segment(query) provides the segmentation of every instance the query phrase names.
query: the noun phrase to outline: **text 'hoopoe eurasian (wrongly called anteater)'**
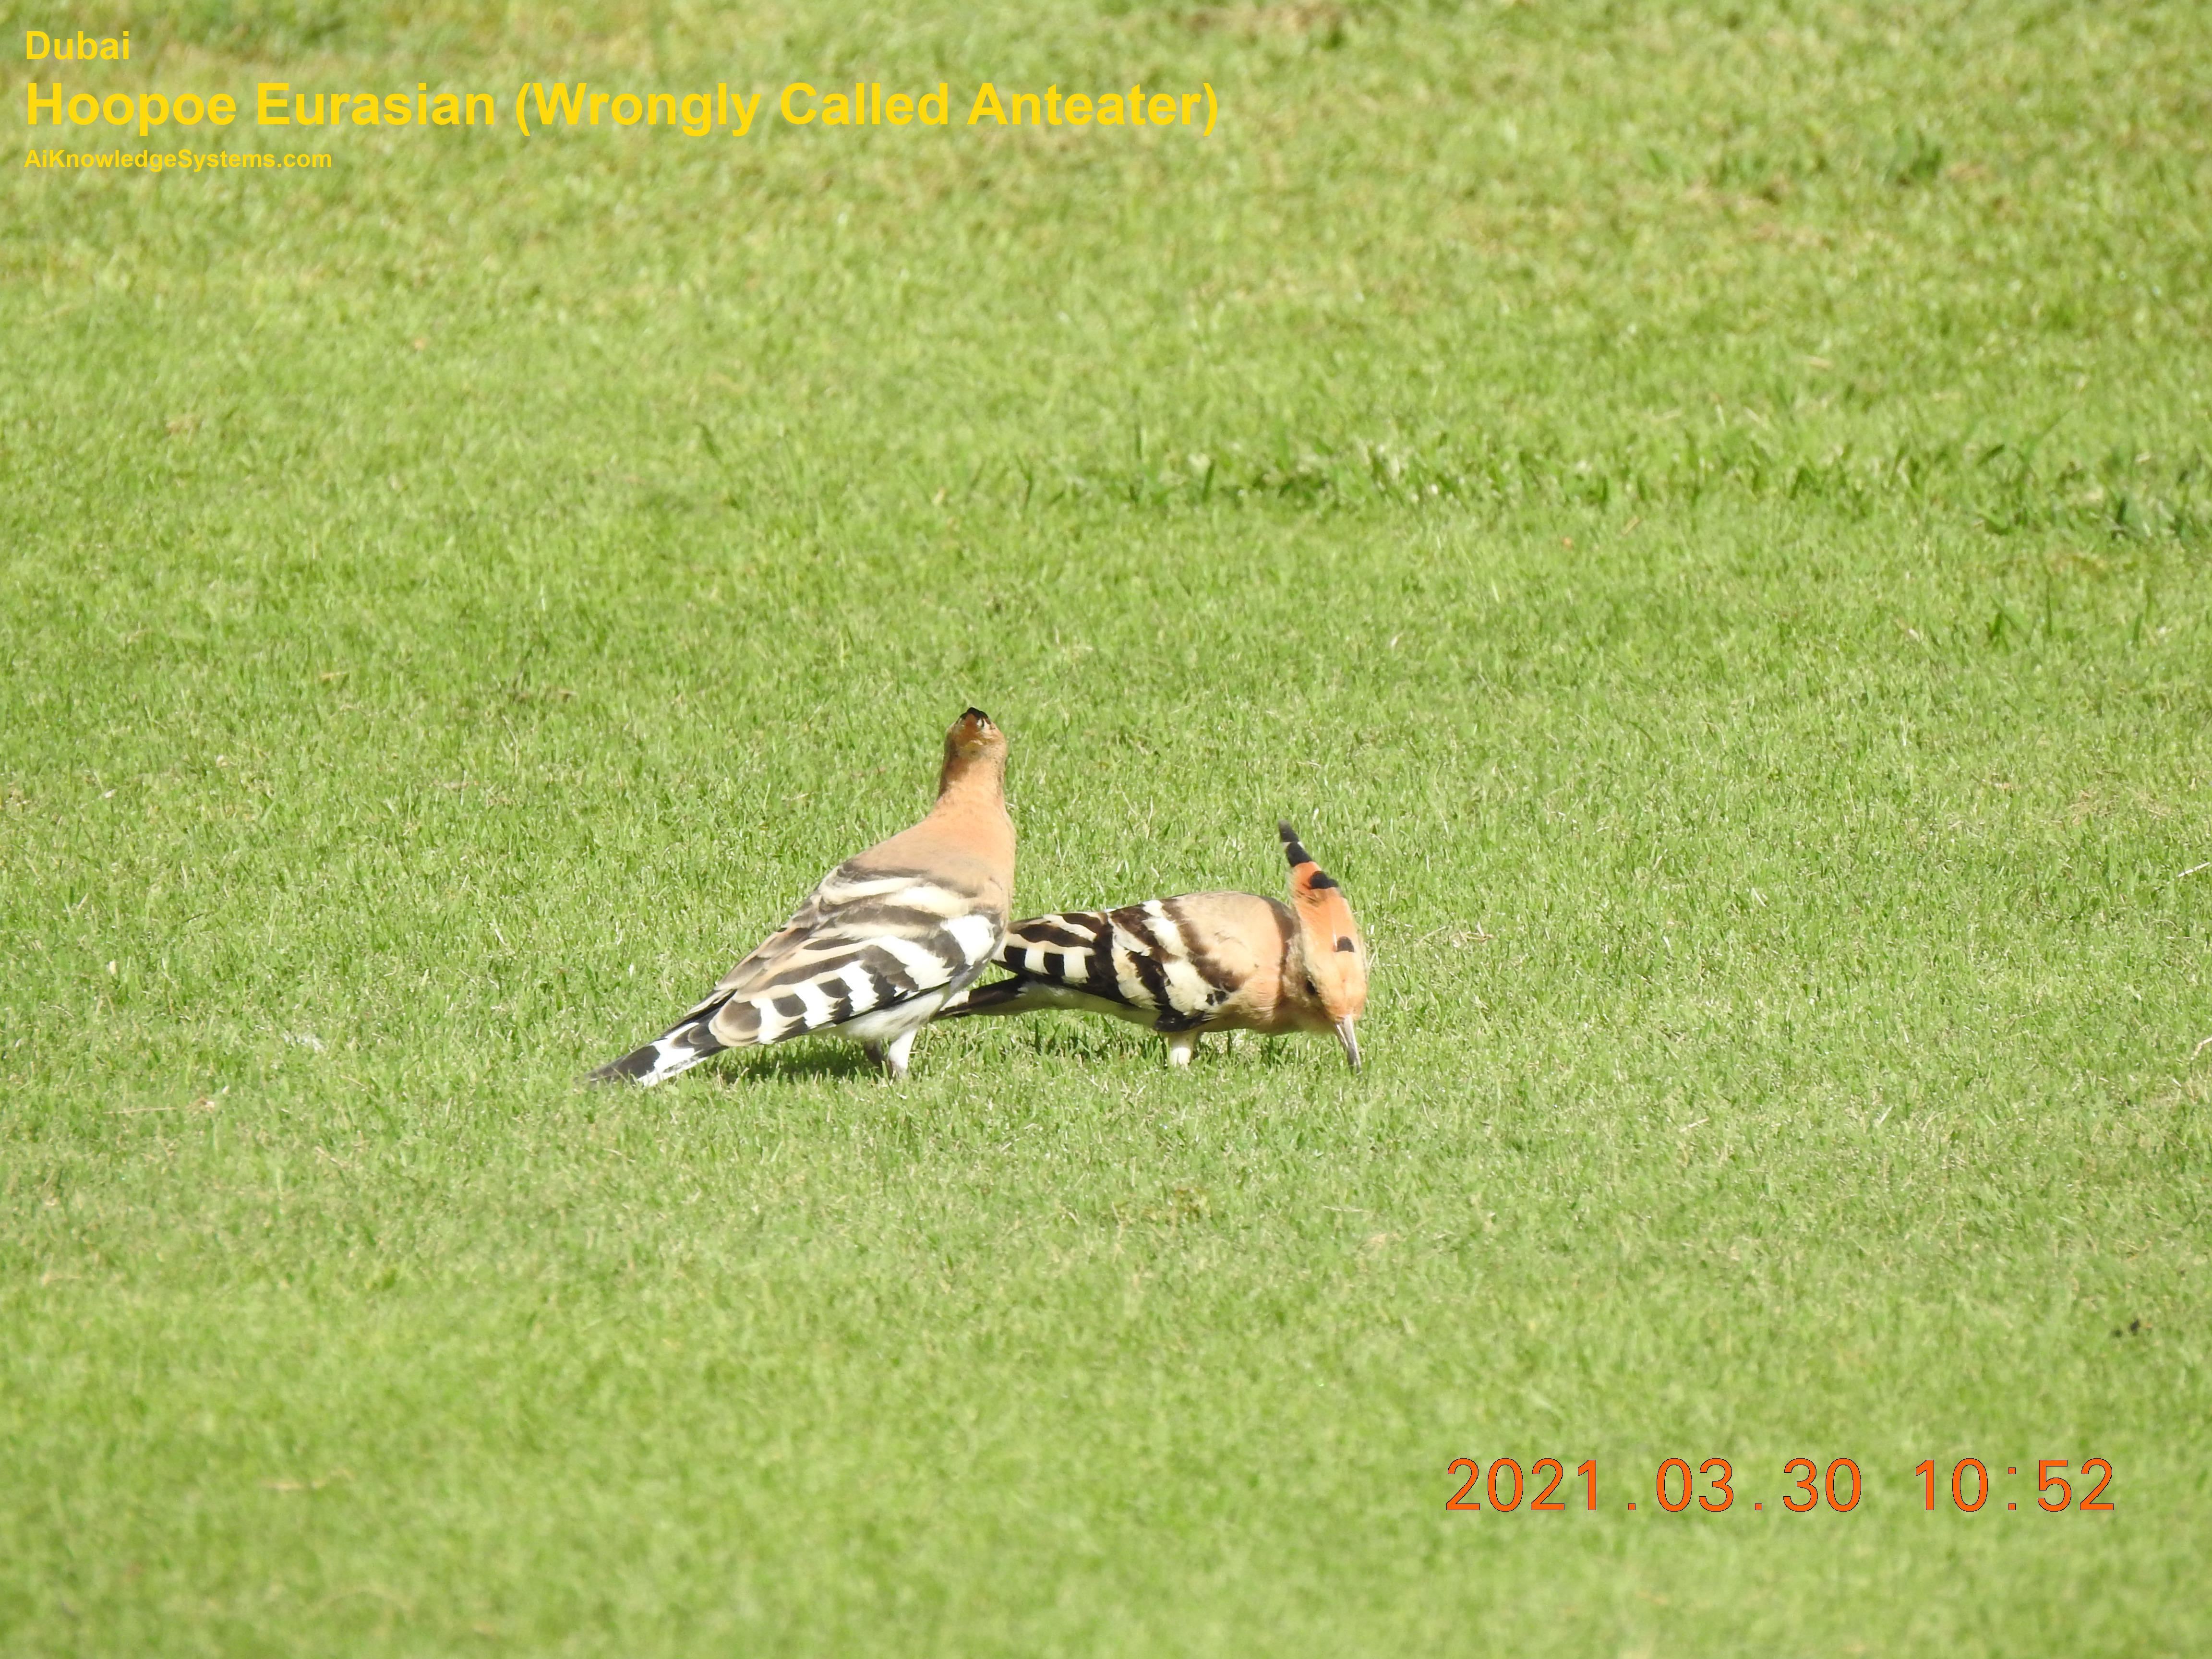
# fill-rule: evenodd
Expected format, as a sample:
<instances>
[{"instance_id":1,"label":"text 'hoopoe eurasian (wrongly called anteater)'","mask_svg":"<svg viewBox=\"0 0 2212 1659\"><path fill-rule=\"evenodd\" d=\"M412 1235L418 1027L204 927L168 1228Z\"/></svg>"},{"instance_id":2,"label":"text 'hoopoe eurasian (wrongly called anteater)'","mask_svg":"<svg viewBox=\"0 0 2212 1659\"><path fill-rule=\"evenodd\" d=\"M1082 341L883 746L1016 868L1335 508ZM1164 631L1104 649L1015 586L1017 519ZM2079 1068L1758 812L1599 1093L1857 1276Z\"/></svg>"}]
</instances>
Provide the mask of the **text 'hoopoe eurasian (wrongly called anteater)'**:
<instances>
[{"instance_id":1,"label":"text 'hoopoe eurasian (wrongly called anteater)'","mask_svg":"<svg viewBox=\"0 0 2212 1659\"><path fill-rule=\"evenodd\" d=\"M1055 1008L1096 1012L1146 1025L1166 1035L1170 1065L1188 1064L1200 1032L1240 1030L1272 1033L1334 1030L1353 1069L1361 1063L1355 1028L1367 995L1366 949L1341 888L1314 862L1286 822L1279 827L1291 869L1291 903L1243 892L1202 892L1104 910L1048 915L1011 923L998 953L1012 977L973 988L949 1001L942 1017L1019 1013Z\"/></svg>"},{"instance_id":2,"label":"text 'hoopoe eurasian (wrongly called anteater)'","mask_svg":"<svg viewBox=\"0 0 2212 1659\"><path fill-rule=\"evenodd\" d=\"M947 732L936 805L921 823L848 860L823 878L784 927L732 968L710 994L655 1041L594 1071L592 1080L657 1084L720 1050L770 1044L809 1033L833 1034L855 1041L896 1079L903 1077L916 1032L988 967L1004 937L1014 877L1015 837L1003 794L1006 738L982 712L970 707Z\"/></svg>"}]
</instances>

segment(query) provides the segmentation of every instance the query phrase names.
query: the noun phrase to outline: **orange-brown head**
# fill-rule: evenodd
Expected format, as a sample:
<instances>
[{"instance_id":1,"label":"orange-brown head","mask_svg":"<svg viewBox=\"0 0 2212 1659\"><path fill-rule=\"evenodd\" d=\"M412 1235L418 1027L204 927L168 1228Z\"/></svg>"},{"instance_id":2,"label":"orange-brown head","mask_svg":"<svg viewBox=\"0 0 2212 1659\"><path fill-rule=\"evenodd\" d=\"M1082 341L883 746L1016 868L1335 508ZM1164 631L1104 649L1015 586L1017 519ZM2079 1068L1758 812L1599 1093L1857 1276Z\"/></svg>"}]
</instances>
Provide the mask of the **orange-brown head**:
<instances>
[{"instance_id":1,"label":"orange-brown head","mask_svg":"<svg viewBox=\"0 0 2212 1659\"><path fill-rule=\"evenodd\" d=\"M1354 1025L1364 1009L1369 985L1364 943L1340 886L1310 858L1292 827L1285 821L1278 826L1291 869L1289 888L1304 945L1305 982L1329 1018L1354 1069L1361 1064Z\"/></svg>"},{"instance_id":2,"label":"orange-brown head","mask_svg":"<svg viewBox=\"0 0 2212 1659\"><path fill-rule=\"evenodd\" d=\"M939 792L940 796L963 783L988 780L995 782L1002 778L1007 751L1006 735L981 710L970 706L947 732Z\"/></svg>"}]
</instances>

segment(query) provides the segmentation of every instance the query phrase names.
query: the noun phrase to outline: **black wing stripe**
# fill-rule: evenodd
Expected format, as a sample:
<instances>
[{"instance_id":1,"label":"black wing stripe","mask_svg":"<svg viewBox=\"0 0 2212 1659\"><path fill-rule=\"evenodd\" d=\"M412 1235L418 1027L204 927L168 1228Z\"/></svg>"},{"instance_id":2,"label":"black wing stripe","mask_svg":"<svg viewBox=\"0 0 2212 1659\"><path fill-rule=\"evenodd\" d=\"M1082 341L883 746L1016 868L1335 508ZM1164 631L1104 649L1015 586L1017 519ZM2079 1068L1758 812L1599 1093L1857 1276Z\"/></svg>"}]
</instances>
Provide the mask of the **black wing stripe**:
<instances>
[{"instance_id":1,"label":"black wing stripe","mask_svg":"<svg viewBox=\"0 0 2212 1659\"><path fill-rule=\"evenodd\" d=\"M1148 923L1150 920L1141 906L1132 906L1111 913L1114 927L1137 940L1139 950L1116 949L1117 967L1124 968L1138 980L1146 993L1146 1006L1164 1010L1173 1007L1165 969L1159 957L1159 943Z\"/></svg>"},{"instance_id":2,"label":"black wing stripe","mask_svg":"<svg viewBox=\"0 0 2212 1659\"><path fill-rule=\"evenodd\" d=\"M1118 1001L1127 1001L1121 991L1115 958L1121 954L1105 941L1100 947L1091 951L1088 957L1085 988L1095 994Z\"/></svg>"},{"instance_id":3,"label":"black wing stripe","mask_svg":"<svg viewBox=\"0 0 2212 1659\"><path fill-rule=\"evenodd\" d=\"M1072 916L1048 916L1016 924L1009 931L1010 936L1018 936L1024 944L1032 948L1092 949L1097 947L1103 918L1088 915Z\"/></svg>"}]
</instances>

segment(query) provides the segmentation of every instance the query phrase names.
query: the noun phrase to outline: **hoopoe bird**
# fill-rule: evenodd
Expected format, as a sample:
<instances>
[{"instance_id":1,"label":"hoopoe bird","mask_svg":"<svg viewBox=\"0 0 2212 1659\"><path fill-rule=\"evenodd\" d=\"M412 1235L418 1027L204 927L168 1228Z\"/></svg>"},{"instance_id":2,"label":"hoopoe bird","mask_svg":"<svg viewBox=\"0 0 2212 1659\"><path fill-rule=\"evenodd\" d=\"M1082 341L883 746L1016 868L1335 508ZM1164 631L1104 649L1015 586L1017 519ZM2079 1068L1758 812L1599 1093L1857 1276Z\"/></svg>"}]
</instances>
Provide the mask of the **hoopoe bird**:
<instances>
[{"instance_id":1,"label":"hoopoe bird","mask_svg":"<svg viewBox=\"0 0 2212 1659\"><path fill-rule=\"evenodd\" d=\"M1356 1028L1368 995L1366 949L1341 887L1316 864L1287 822L1279 828L1289 865L1291 903L1242 892L1199 892L1109 910L1054 914L1012 923L997 955L1013 976L969 990L950 1001L945 1018L1061 1008L1100 1012L1142 1024L1166 1035L1170 1065L1187 1066L1202 1031L1242 1030L1269 1033L1334 1030L1353 1070L1361 1065Z\"/></svg>"},{"instance_id":2,"label":"hoopoe bird","mask_svg":"<svg viewBox=\"0 0 2212 1659\"><path fill-rule=\"evenodd\" d=\"M593 1071L591 1079L656 1085L721 1050L768 1045L817 1031L852 1039L896 1081L904 1077L917 1031L988 967L1005 934L1014 874L1015 841L1002 790L1007 739L983 712L970 707L947 732L936 803L921 822L848 860L823 878L786 925L730 969L709 994L654 1041Z\"/></svg>"}]
</instances>

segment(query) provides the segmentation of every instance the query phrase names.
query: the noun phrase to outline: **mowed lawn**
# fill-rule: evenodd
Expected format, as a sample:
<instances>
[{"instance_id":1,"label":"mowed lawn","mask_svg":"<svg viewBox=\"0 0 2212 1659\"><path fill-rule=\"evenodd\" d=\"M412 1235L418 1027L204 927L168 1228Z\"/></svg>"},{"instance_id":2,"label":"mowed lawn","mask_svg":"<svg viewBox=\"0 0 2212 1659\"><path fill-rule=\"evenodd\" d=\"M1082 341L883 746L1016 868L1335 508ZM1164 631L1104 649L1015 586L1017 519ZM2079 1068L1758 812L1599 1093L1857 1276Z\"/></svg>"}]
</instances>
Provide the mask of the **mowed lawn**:
<instances>
[{"instance_id":1,"label":"mowed lawn","mask_svg":"<svg viewBox=\"0 0 2212 1659\"><path fill-rule=\"evenodd\" d=\"M231 148L327 149L329 171L144 177L6 169L0 286L0 1647L11 1654L2196 1654L2212 1647L2212 10L2204 6L2204 4L864 9L178 7L167 21L88 3L72 26L135 32L133 64L69 73L98 89L491 89L493 131L228 131ZM837 860L924 808L945 726L972 702L1008 729L1024 914L1221 886L1280 890L1279 817L1343 882L1377 963L1358 1075L1328 1039L1208 1041L1182 1074L1136 1029L1066 1017L930 1030L898 1088L828 1042L728 1059L650 1092L578 1082L684 1007ZM535 78L637 91L950 82L955 121L935 130L514 132L510 89ZM1215 134L966 127L979 82L1011 89L1216 88ZM1562 1461L1561 1513L1446 1512L1457 1458ZM1665 1459L1730 1461L1734 1504L1668 1513L1653 1486ZM2109 1512L2036 1507L2038 1460L2107 1460ZM1791 1514L1796 1457L1862 1471L1856 1507ZM1950 1478L1972 1458L1992 1491L1960 1513Z\"/></svg>"}]
</instances>

